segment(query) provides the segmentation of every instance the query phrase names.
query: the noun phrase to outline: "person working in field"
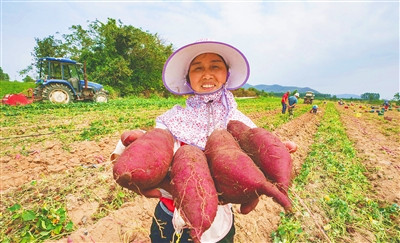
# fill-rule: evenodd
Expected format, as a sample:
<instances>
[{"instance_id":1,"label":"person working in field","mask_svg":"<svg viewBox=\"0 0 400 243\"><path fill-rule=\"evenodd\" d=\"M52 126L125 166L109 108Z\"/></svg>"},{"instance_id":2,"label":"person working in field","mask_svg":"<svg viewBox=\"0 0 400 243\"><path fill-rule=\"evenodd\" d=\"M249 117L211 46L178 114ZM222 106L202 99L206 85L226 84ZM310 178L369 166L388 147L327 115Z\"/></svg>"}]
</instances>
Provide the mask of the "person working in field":
<instances>
[{"instance_id":1,"label":"person working in field","mask_svg":"<svg viewBox=\"0 0 400 243\"><path fill-rule=\"evenodd\" d=\"M185 144L193 145L204 150L208 136L216 129L227 128L227 123L231 120L239 120L252 128L257 127L250 119L237 109L237 104L230 90L238 89L247 82L250 73L249 64L245 56L236 48L225 43L212 41L201 41L184 46L176 51L169 57L164 66L162 77L165 86L171 93L179 95L190 95L186 102L186 109L178 105L156 118L156 127L170 130L175 139L175 151L181 146ZM160 189L160 195L142 193L149 197L160 197L160 202L156 205L150 236L152 242L173 242L178 238L176 234L183 226L176 223L182 221L175 208L170 189L167 185L164 189ZM234 219L230 204L218 205L217 214L211 226L201 237L201 242L233 242L235 232ZM120 140L111 158L116 159L123 151L125 147ZM180 242L187 242L191 240L187 228L180 236Z\"/></svg>"},{"instance_id":2,"label":"person working in field","mask_svg":"<svg viewBox=\"0 0 400 243\"><path fill-rule=\"evenodd\" d=\"M288 99L289 104L288 109L290 119L291 117L292 119L294 114L293 112L296 105L298 103L299 93L295 93L295 95L294 96L290 96Z\"/></svg>"},{"instance_id":3,"label":"person working in field","mask_svg":"<svg viewBox=\"0 0 400 243\"><path fill-rule=\"evenodd\" d=\"M316 114L318 110L318 105L313 105L311 111L310 109L310 113Z\"/></svg>"},{"instance_id":4,"label":"person working in field","mask_svg":"<svg viewBox=\"0 0 400 243\"><path fill-rule=\"evenodd\" d=\"M281 101L282 107L282 114L285 114L288 104L288 99L290 92L291 91L287 91L282 97Z\"/></svg>"},{"instance_id":5,"label":"person working in field","mask_svg":"<svg viewBox=\"0 0 400 243\"><path fill-rule=\"evenodd\" d=\"M389 101L385 100L383 104L383 106L386 112L388 110L390 105Z\"/></svg>"}]
</instances>

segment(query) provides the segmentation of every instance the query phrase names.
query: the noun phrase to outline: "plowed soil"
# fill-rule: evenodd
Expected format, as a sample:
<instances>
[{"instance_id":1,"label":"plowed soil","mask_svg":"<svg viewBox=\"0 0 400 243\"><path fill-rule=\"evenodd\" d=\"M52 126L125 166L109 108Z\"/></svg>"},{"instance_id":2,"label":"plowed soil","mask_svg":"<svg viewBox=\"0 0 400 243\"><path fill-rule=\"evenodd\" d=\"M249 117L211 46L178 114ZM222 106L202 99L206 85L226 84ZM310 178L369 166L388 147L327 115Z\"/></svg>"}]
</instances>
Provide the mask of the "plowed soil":
<instances>
[{"instance_id":1,"label":"plowed soil","mask_svg":"<svg viewBox=\"0 0 400 243\"><path fill-rule=\"evenodd\" d=\"M381 117L376 112L372 113L365 107L355 106L351 106L347 109L341 106L338 106L342 121L346 128L347 133L349 137L354 143L359 155L369 172L367 175L376 191L376 195L379 199L398 204L400 203L400 116L400 112L394 110L385 112Z\"/></svg>"}]
</instances>

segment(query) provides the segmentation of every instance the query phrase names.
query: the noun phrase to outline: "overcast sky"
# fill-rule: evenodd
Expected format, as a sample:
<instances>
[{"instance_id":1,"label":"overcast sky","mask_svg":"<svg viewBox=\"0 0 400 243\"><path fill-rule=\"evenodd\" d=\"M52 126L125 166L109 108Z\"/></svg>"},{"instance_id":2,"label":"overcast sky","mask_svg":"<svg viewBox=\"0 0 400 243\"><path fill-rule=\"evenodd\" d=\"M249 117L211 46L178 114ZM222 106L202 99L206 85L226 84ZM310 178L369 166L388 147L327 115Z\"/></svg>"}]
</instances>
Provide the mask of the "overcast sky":
<instances>
[{"instance_id":1,"label":"overcast sky","mask_svg":"<svg viewBox=\"0 0 400 243\"><path fill-rule=\"evenodd\" d=\"M398 0L388 1L259 1L60 1L1 0L1 55L0 66L12 79L23 80L17 73L27 67L33 60L31 54L35 45L35 38L43 38L53 35L61 39L61 34L70 33L69 28L73 25L80 25L87 30L88 23L97 20L107 23L107 18L121 20L123 24L130 25L160 36L167 44L172 43L176 49L186 44L205 38L226 42L240 49L249 60L251 69L249 84L276 84L288 86L310 87L322 93L335 94L361 94L366 92L379 93L381 97L391 99L399 89L399 4Z\"/></svg>"}]
</instances>

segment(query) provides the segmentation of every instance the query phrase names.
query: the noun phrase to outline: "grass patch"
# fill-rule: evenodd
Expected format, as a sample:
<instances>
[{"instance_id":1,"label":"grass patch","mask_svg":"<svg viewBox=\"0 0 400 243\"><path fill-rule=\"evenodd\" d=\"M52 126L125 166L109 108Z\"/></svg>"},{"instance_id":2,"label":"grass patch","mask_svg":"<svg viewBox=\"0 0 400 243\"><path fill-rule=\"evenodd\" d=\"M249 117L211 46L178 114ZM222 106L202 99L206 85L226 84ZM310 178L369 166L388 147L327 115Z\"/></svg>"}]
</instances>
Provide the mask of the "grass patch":
<instances>
[{"instance_id":1,"label":"grass patch","mask_svg":"<svg viewBox=\"0 0 400 243\"><path fill-rule=\"evenodd\" d=\"M36 84L33 82L26 82L10 81L6 81L0 80L0 97L2 97L7 94L15 94L20 93L27 90L27 89L36 87Z\"/></svg>"}]
</instances>

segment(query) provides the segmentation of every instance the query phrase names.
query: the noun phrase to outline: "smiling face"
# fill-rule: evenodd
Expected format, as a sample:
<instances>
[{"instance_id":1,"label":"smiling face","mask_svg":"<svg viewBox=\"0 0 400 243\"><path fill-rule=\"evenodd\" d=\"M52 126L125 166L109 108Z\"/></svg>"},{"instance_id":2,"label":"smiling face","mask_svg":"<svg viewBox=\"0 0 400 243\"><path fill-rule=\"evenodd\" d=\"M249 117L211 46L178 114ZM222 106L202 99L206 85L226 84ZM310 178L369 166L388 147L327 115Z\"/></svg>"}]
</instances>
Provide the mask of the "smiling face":
<instances>
[{"instance_id":1,"label":"smiling face","mask_svg":"<svg viewBox=\"0 0 400 243\"><path fill-rule=\"evenodd\" d=\"M214 53L205 53L199 55L193 59L190 65L188 75L192 89L198 93L209 93L220 89L227 79L227 74L228 72L227 67L222 57Z\"/></svg>"}]
</instances>

